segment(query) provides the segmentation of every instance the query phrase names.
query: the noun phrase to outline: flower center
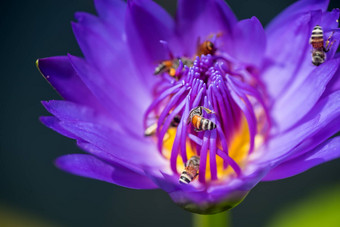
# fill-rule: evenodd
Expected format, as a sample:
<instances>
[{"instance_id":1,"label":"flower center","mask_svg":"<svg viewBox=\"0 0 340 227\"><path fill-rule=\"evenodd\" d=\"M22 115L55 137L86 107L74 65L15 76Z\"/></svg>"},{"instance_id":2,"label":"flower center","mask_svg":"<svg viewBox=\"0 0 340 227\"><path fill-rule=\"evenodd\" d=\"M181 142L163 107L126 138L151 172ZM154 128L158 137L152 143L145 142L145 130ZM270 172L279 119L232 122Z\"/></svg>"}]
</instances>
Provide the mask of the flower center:
<instances>
[{"instance_id":1,"label":"flower center","mask_svg":"<svg viewBox=\"0 0 340 227\"><path fill-rule=\"evenodd\" d=\"M257 79L256 70L246 66L230 60L227 54L217 48L214 41L206 40L197 48L196 56L192 58L182 56L163 61L154 69L159 81L154 88L154 100L146 111L144 117L145 136L151 136L155 139L159 151L165 158L169 159L171 168L174 173L179 173L186 169L185 174L195 179L195 174L189 174L186 164L191 162L192 157L199 157L199 164L195 170L198 174L198 179L200 183L212 182L229 177L240 176L249 156L265 139L270 126L264 97L265 93L263 88Z\"/></svg>"}]
</instances>

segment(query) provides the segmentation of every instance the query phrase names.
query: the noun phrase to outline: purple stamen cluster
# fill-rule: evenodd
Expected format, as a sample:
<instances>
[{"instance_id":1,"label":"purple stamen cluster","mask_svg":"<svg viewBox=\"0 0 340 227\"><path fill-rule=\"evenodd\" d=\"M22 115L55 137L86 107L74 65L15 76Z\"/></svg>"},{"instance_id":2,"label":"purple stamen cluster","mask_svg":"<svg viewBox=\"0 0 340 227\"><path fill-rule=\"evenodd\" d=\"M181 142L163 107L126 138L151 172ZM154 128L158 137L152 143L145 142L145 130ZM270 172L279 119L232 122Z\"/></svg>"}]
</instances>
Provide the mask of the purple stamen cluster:
<instances>
[{"instance_id":1,"label":"purple stamen cluster","mask_svg":"<svg viewBox=\"0 0 340 227\"><path fill-rule=\"evenodd\" d=\"M211 174L211 180L217 180L217 170L216 155L222 158L224 163L224 168L231 167L238 176L241 174L241 168L229 155L228 151L233 138L240 128L244 116L248 124L250 137L248 154L253 152L258 123L257 109L260 105L263 115L267 113L265 102L262 97L264 95L256 88L247 83L250 74L240 73L231 74L230 62L226 59L220 56L203 55L200 57L196 56L192 67L184 66L181 60L174 79L165 73L159 77L163 88L156 93L154 100L146 111L144 117L144 127L148 127L148 119L156 119L158 127L156 133L158 151L162 153L164 138L175 116L180 116L180 122L177 127L176 133L171 151L170 161L170 165L173 172L177 173L177 157L180 156L185 164L189 158L186 149L187 141L200 158L200 165L199 172L204 173L209 170ZM213 111L212 114L203 113L203 117L212 121L217 125L216 129L197 132L190 124L189 114L190 110L199 106L203 106ZM202 183L206 183L205 174L199 174L198 180ZM210 170L206 169L208 154L210 163ZM157 88L161 85L157 83ZM249 79L255 79L255 76Z\"/></svg>"}]
</instances>

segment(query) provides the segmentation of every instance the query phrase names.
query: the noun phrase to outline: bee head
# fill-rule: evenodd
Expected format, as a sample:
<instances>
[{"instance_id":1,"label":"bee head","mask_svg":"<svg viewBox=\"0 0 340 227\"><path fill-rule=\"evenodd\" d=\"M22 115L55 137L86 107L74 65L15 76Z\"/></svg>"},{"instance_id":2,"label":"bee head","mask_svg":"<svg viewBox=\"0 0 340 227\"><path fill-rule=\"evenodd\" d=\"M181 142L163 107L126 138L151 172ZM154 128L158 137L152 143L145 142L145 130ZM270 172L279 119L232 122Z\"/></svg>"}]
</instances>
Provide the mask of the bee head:
<instances>
[{"instance_id":1,"label":"bee head","mask_svg":"<svg viewBox=\"0 0 340 227\"><path fill-rule=\"evenodd\" d=\"M212 51L215 49L214 44L210 41L206 41L206 46L207 50Z\"/></svg>"}]
</instances>

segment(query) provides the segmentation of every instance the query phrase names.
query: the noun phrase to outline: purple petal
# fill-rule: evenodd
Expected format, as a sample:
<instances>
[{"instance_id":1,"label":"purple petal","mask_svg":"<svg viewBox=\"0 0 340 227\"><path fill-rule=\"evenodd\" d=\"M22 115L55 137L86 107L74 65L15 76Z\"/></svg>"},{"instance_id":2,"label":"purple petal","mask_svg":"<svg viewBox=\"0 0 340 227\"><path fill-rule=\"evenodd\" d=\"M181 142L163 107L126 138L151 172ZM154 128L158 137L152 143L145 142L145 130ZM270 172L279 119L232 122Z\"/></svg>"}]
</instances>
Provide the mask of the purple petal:
<instances>
[{"instance_id":1,"label":"purple petal","mask_svg":"<svg viewBox=\"0 0 340 227\"><path fill-rule=\"evenodd\" d=\"M267 164L274 166L290 157L295 154L298 150L292 149L297 146L304 141L309 139L316 134L321 131L332 128L338 131L340 129L336 129L340 123L340 117L339 119L340 111L339 105L340 95L340 91L338 91L333 93L329 96L320 100L308 114L298 123L296 127L285 133L277 136L269 140L269 144L264 146L261 151L271 151L269 152L264 152L262 156L258 162ZM330 127L335 124L335 128Z\"/></svg>"},{"instance_id":2,"label":"purple petal","mask_svg":"<svg viewBox=\"0 0 340 227\"><path fill-rule=\"evenodd\" d=\"M131 94L130 89L134 90L133 94L137 96L143 95L147 96L149 92L145 88L141 83L142 78L138 74L134 68L129 52L125 36L122 30L106 22L95 16L85 13L77 13L76 16L79 22L77 23L72 23L72 25L75 35L88 63L100 73L102 78L108 82L116 90L120 91L126 95ZM126 84L130 86L121 86Z\"/></svg>"},{"instance_id":3,"label":"purple petal","mask_svg":"<svg viewBox=\"0 0 340 227\"><path fill-rule=\"evenodd\" d=\"M335 8L337 9L334 9L330 12L324 12L322 16L322 19L320 24L324 31L324 38L326 39L331 35L332 31L337 30L333 35L332 39L330 40L331 42L335 40L335 41L327 54L327 59L330 59L334 57L339 46L340 42L340 31L338 27L338 21L340 14L340 8Z\"/></svg>"},{"instance_id":4,"label":"purple petal","mask_svg":"<svg viewBox=\"0 0 340 227\"><path fill-rule=\"evenodd\" d=\"M61 126L59 125L60 121L58 118L51 116L43 116L38 119L44 124L44 125L53 130L61 134L62 135L72 139L77 139L78 137L66 130Z\"/></svg>"},{"instance_id":5,"label":"purple petal","mask_svg":"<svg viewBox=\"0 0 340 227\"><path fill-rule=\"evenodd\" d=\"M221 43L223 43L222 49L228 50L232 45L232 27L236 24L237 20L235 16L227 4L221 0L178 0L178 9L176 18L178 33L181 37L184 49L182 54L186 54L188 56L192 56L196 51L198 37L201 41L207 38L211 35L222 32Z\"/></svg>"},{"instance_id":6,"label":"purple petal","mask_svg":"<svg viewBox=\"0 0 340 227\"><path fill-rule=\"evenodd\" d=\"M149 152L154 150L151 146L146 146L144 142L143 132L141 132L138 138L124 129L124 125L114 119L102 115L91 109L90 108L65 101L51 101L47 102L42 102L47 110L59 119L55 119L43 118L42 120L48 127L69 137L72 138L83 141L88 141L104 150L101 154L107 152L107 155L112 155L109 153L113 150L119 149L124 150L121 152L127 152L123 145L125 140L125 147L128 147L129 142L131 146L134 145L142 150L147 150L145 155L153 155ZM134 147L130 147L128 150L135 152ZM86 125L81 129L76 125ZM116 143L111 143L110 140L114 140ZM90 136L92 132L96 136ZM120 158L119 153L116 157ZM98 157L104 158L103 155ZM126 161L130 161L127 157ZM114 145L118 143L119 146ZM126 140L122 139L126 137ZM117 141L123 141L120 143ZM154 157L155 161L156 157Z\"/></svg>"},{"instance_id":7,"label":"purple petal","mask_svg":"<svg viewBox=\"0 0 340 227\"><path fill-rule=\"evenodd\" d=\"M105 125L109 125L117 129L120 128L116 121L108 116L104 115L100 112L86 106L80 105L72 102L59 100L52 100L50 101L42 101L42 103L48 112L52 114L60 120L65 121L77 121L97 123Z\"/></svg>"},{"instance_id":8,"label":"purple petal","mask_svg":"<svg viewBox=\"0 0 340 227\"><path fill-rule=\"evenodd\" d=\"M100 73L84 61L83 59L69 55L71 62L78 74L87 85L92 92L98 99L114 117L127 127L131 129L136 128L137 131L142 130L142 115L136 114L134 112L143 112L144 109L149 102L149 99L147 95L142 95L136 97L134 93L130 89L130 85L126 84L122 85L121 84L111 85L108 81L101 77L101 73ZM123 92L118 88L126 90ZM130 111L132 107L135 111Z\"/></svg>"},{"instance_id":9,"label":"purple petal","mask_svg":"<svg viewBox=\"0 0 340 227\"><path fill-rule=\"evenodd\" d=\"M55 161L57 167L65 171L81 176L95 179L119 185L124 187L136 189L153 189L158 187L153 183L146 177L136 173L128 169L118 165L110 165L90 155L82 154L73 154L60 157Z\"/></svg>"},{"instance_id":10,"label":"purple petal","mask_svg":"<svg viewBox=\"0 0 340 227\"><path fill-rule=\"evenodd\" d=\"M175 37L174 32L174 22L170 15L163 9L155 3L151 1L129 0L128 4L125 27L126 31L127 39L130 49L132 57L136 66L139 71L144 84L147 87L151 90L152 86L156 81L153 74L155 68L159 62L169 58L169 54L165 49L160 42L162 40L167 41L170 46L170 50Z\"/></svg>"},{"instance_id":11,"label":"purple petal","mask_svg":"<svg viewBox=\"0 0 340 227\"><path fill-rule=\"evenodd\" d=\"M335 59L327 62L314 69L300 86L296 87L290 87L285 93L285 94L278 99L273 106L272 115L274 119L281 131L285 130L292 126L302 118L314 105L319 99L325 89L327 84L333 76L337 70L340 62L340 59Z\"/></svg>"},{"instance_id":12,"label":"purple petal","mask_svg":"<svg viewBox=\"0 0 340 227\"><path fill-rule=\"evenodd\" d=\"M164 165L164 159L157 151L155 145L141 136L136 138L132 137L131 135L127 135L118 131L114 128L110 128L106 126L85 122L65 122L67 121L59 123L62 127L75 135L85 141L92 144L102 150L107 152L111 154L116 158L124 161L129 163L133 163L137 165L153 166L158 168Z\"/></svg>"},{"instance_id":13,"label":"purple petal","mask_svg":"<svg viewBox=\"0 0 340 227\"><path fill-rule=\"evenodd\" d=\"M255 16L250 19L243 20L238 22L233 31L234 42L233 55L235 57L243 62L260 67L262 62L266 47L266 35L262 26L258 19Z\"/></svg>"},{"instance_id":14,"label":"purple petal","mask_svg":"<svg viewBox=\"0 0 340 227\"><path fill-rule=\"evenodd\" d=\"M128 48L122 37L122 32L112 26L106 24L98 18L92 15L85 13L77 13L76 17L79 21L78 23L72 22L72 26L75 36L82 51L87 61L100 69L105 73L109 68L111 73L116 73L111 69L119 69L123 64L125 68L129 68L128 61L122 62L128 58L127 53Z\"/></svg>"},{"instance_id":15,"label":"purple petal","mask_svg":"<svg viewBox=\"0 0 340 227\"><path fill-rule=\"evenodd\" d=\"M306 78L315 67L311 62L311 52L312 48L309 43L309 39L313 28L316 24L322 25L326 37L330 36L330 31L337 27L336 19L339 17L339 10L334 10L331 12L322 12L329 2L315 1L310 1L313 11L308 12L304 10L298 10L289 17L284 20L282 20L280 25L270 26L266 29L268 43L266 55L272 62L267 62L267 68L265 68L263 78L268 88L269 93L274 99L284 93L287 88L299 86ZM331 60L337 48L339 43L335 42L332 48L327 54L327 59ZM333 38L337 39L338 35L340 39L340 34L335 33ZM287 42L287 40L294 40L294 42ZM291 50L300 50L298 51L294 51L293 55ZM323 4L322 8L319 3ZM321 7L319 11L317 7ZM300 1L302 4L304 1ZM287 70L282 70L284 68Z\"/></svg>"},{"instance_id":16,"label":"purple petal","mask_svg":"<svg viewBox=\"0 0 340 227\"><path fill-rule=\"evenodd\" d=\"M285 77L288 79L285 81L288 86L284 88L283 93L289 90L293 90L302 85L306 79L312 72L316 68L311 62L311 56L312 46L308 45L305 52L305 56L301 58L301 63L299 67L295 72L295 75ZM333 29L337 27L337 23L332 23L331 20L335 20L333 21L336 22L336 20L339 16L339 10L334 10L331 12L323 12L321 16L319 13L315 13L311 20L310 25L312 25L309 35L310 36L314 25L317 24L321 25L324 31L324 35L325 39L329 37ZM338 48L339 42L335 42L329 52L327 52L327 57L326 62L332 59L337 48ZM340 40L340 33L336 32L333 36L332 40Z\"/></svg>"},{"instance_id":17,"label":"purple petal","mask_svg":"<svg viewBox=\"0 0 340 227\"><path fill-rule=\"evenodd\" d=\"M336 28L338 27L338 23L337 21L339 18L340 10L339 8L335 8L334 10L333 8L331 12L324 12L322 18L321 22L321 26L324 28Z\"/></svg>"},{"instance_id":18,"label":"purple petal","mask_svg":"<svg viewBox=\"0 0 340 227\"><path fill-rule=\"evenodd\" d=\"M266 30L268 34L274 32L288 22L295 20L301 14L311 11L319 10L326 11L329 3L329 0L301 0L303 1L298 1L291 5L282 12L273 20L271 22L267 27Z\"/></svg>"},{"instance_id":19,"label":"purple petal","mask_svg":"<svg viewBox=\"0 0 340 227\"><path fill-rule=\"evenodd\" d=\"M269 95L274 99L286 91L284 90L296 79L303 79L305 78L298 74L304 63L308 65L308 70L304 69L300 71L306 75L315 68L310 61L311 57L309 40L312 29L316 23L315 20L321 18L321 11L316 11L318 12L307 13L299 15L292 21L288 22L275 30L271 31L266 30L267 34L267 43L266 56L271 62L267 62L268 66L264 69L262 77L267 87ZM290 42L286 40L294 40L294 42Z\"/></svg>"},{"instance_id":20,"label":"purple petal","mask_svg":"<svg viewBox=\"0 0 340 227\"><path fill-rule=\"evenodd\" d=\"M126 10L126 2L119 0L111 1L113 0L95 0L95 7L100 17L101 18L109 23L110 23L121 30L123 30L124 26L124 23L120 23L125 20L124 19Z\"/></svg>"},{"instance_id":21,"label":"purple petal","mask_svg":"<svg viewBox=\"0 0 340 227\"><path fill-rule=\"evenodd\" d=\"M57 57L52 57L40 59L37 61L37 65L40 71L46 79L58 92L64 99L74 102L87 105L92 106L99 108L100 105L93 95L87 87L81 80L76 72L73 68L67 56L55 56Z\"/></svg>"},{"instance_id":22,"label":"purple petal","mask_svg":"<svg viewBox=\"0 0 340 227\"><path fill-rule=\"evenodd\" d=\"M144 175L144 173L143 166L137 165L120 159L111 154L110 151L105 151L90 143L86 142L81 139L77 140L77 144L81 149L98 158L110 164L116 165L118 164L123 166L139 174Z\"/></svg>"},{"instance_id":23,"label":"purple petal","mask_svg":"<svg viewBox=\"0 0 340 227\"><path fill-rule=\"evenodd\" d=\"M325 97L329 95L329 94L334 92L335 91L340 90L340 67L338 67L338 69L336 73L334 75L332 79L328 84L324 93L322 97Z\"/></svg>"},{"instance_id":24,"label":"purple petal","mask_svg":"<svg viewBox=\"0 0 340 227\"><path fill-rule=\"evenodd\" d=\"M265 181L276 180L285 178L293 176L303 172L315 166L329 161L340 157L340 136L330 139L320 145L310 152L307 153L287 162L281 164L269 172L264 179Z\"/></svg>"}]
</instances>

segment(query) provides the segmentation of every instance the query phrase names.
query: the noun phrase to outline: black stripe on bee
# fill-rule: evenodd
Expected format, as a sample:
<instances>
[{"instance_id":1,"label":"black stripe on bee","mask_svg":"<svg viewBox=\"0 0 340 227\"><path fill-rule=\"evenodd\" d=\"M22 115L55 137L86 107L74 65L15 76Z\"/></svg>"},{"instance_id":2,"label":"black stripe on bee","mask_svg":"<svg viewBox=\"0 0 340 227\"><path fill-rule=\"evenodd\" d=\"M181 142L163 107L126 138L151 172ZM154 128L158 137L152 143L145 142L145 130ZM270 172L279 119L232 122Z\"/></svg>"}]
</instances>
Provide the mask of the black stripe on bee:
<instances>
[{"instance_id":1,"label":"black stripe on bee","mask_svg":"<svg viewBox=\"0 0 340 227\"><path fill-rule=\"evenodd\" d=\"M211 130L216 128L216 124L210 120L204 118L203 121L202 129L205 130Z\"/></svg>"},{"instance_id":2,"label":"black stripe on bee","mask_svg":"<svg viewBox=\"0 0 340 227\"><path fill-rule=\"evenodd\" d=\"M208 130L209 128L209 123L210 121L206 119L203 119L203 128L204 130Z\"/></svg>"},{"instance_id":3,"label":"black stripe on bee","mask_svg":"<svg viewBox=\"0 0 340 227\"><path fill-rule=\"evenodd\" d=\"M176 115L171 122L170 126L171 125L173 127L177 127L179 124L181 120L181 117L178 115Z\"/></svg>"},{"instance_id":4,"label":"black stripe on bee","mask_svg":"<svg viewBox=\"0 0 340 227\"><path fill-rule=\"evenodd\" d=\"M210 121L209 124L209 129L215 129L216 128L216 124L214 122Z\"/></svg>"},{"instance_id":5,"label":"black stripe on bee","mask_svg":"<svg viewBox=\"0 0 340 227\"><path fill-rule=\"evenodd\" d=\"M205 130L204 126L205 120L202 116L200 119L199 130Z\"/></svg>"},{"instance_id":6,"label":"black stripe on bee","mask_svg":"<svg viewBox=\"0 0 340 227\"><path fill-rule=\"evenodd\" d=\"M183 183L189 184L191 181L191 180L183 176L181 176L179 181Z\"/></svg>"}]
</instances>

